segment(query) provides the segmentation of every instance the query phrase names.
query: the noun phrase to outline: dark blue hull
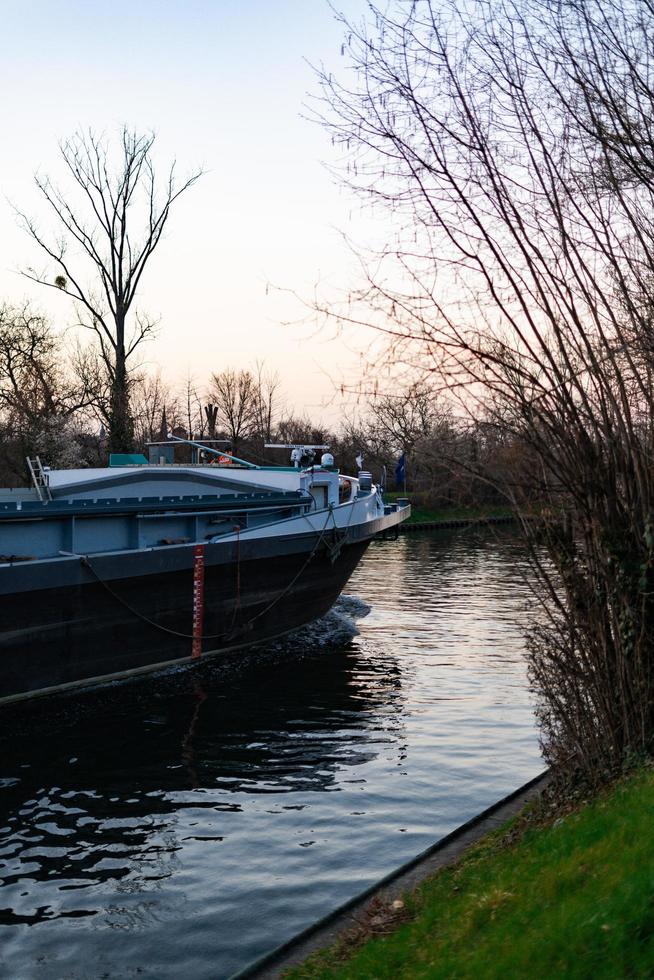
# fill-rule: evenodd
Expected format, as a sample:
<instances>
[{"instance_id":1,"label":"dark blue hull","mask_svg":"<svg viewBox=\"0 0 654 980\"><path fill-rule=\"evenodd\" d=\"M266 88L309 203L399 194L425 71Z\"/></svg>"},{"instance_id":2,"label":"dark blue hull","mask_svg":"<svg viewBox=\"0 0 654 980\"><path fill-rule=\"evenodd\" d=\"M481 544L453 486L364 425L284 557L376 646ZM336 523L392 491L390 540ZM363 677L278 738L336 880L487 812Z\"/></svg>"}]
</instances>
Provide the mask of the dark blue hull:
<instances>
[{"instance_id":1,"label":"dark blue hull","mask_svg":"<svg viewBox=\"0 0 654 980\"><path fill-rule=\"evenodd\" d=\"M62 561L17 564L0 569L0 703L157 668L191 658L193 605L193 547L173 547L98 557L88 562L74 556ZM211 545L206 548L205 603L202 656L260 644L323 615L333 604L371 541L369 532L347 542L335 536L317 542L314 534L288 539Z\"/></svg>"}]
</instances>

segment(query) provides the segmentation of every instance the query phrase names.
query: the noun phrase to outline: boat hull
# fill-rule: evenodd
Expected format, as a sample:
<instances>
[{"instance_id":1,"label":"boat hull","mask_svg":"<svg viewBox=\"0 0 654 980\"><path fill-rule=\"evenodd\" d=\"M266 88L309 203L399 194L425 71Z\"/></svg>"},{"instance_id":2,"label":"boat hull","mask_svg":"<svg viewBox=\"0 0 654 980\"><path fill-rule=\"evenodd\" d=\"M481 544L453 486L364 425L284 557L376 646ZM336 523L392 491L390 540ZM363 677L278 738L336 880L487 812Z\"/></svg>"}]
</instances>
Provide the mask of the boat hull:
<instances>
[{"instance_id":1,"label":"boat hull","mask_svg":"<svg viewBox=\"0 0 654 980\"><path fill-rule=\"evenodd\" d=\"M0 704L159 668L191 660L193 623L193 547L186 546L86 559L73 556L54 567L14 566L11 577L0 581ZM205 548L204 590L203 657L264 643L322 616L332 606L370 543L370 536L319 540L313 534L251 546L244 540Z\"/></svg>"}]
</instances>

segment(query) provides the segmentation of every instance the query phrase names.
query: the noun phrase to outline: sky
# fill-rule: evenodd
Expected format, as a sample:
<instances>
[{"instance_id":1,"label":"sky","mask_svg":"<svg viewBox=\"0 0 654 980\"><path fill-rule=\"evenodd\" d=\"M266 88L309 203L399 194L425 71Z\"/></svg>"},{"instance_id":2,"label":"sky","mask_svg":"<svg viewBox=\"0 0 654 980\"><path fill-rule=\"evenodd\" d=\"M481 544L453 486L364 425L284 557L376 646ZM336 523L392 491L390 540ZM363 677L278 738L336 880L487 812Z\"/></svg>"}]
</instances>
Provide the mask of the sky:
<instances>
[{"instance_id":1,"label":"sky","mask_svg":"<svg viewBox=\"0 0 654 980\"><path fill-rule=\"evenodd\" d=\"M75 319L67 297L28 282L19 270L42 263L37 249L17 224L14 206L43 221L47 213L34 188L35 171L65 184L57 143L81 127L113 137L124 123L141 132L156 131L155 157L163 174L173 158L182 174L202 168L205 175L178 201L161 244L151 259L137 306L160 319L157 339L141 349L144 362L178 384L190 374L201 384L212 371L253 366L257 359L280 375L285 398L293 409L334 424L345 409L335 387L358 380L362 370L355 337L337 338L306 321L306 308L294 296L310 297L318 281L346 287L355 273L340 231L352 231L353 203L324 167L335 160L328 135L303 117L303 106L318 87L311 63L339 70L342 32L326 0L114 0L106 4L89 0L1 0L0 64L2 152L0 156L0 302L17 303L30 298L63 330ZM366 11L366 0L344 0L339 8L357 19Z\"/></svg>"}]
</instances>

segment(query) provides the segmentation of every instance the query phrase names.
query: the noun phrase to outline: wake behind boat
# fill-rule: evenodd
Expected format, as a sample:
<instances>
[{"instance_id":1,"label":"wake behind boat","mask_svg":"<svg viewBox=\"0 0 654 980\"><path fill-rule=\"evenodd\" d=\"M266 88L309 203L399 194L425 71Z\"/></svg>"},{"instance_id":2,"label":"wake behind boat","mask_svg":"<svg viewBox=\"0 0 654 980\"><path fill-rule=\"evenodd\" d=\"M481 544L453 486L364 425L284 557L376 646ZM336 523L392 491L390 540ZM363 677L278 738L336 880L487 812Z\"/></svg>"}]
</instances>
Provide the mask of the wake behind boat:
<instances>
[{"instance_id":1,"label":"wake behind boat","mask_svg":"<svg viewBox=\"0 0 654 980\"><path fill-rule=\"evenodd\" d=\"M373 538L410 516L409 502L387 505L369 473L341 477L329 452L323 455L319 466L305 465L313 447L292 447L292 467L258 466L193 442L193 463L172 463L172 442L151 445L149 457L112 457L109 468L47 471L38 460L30 461L33 488L0 491L0 704L84 684L107 680L265 642L320 617L332 606Z\"/></svg>"}]
</instances>

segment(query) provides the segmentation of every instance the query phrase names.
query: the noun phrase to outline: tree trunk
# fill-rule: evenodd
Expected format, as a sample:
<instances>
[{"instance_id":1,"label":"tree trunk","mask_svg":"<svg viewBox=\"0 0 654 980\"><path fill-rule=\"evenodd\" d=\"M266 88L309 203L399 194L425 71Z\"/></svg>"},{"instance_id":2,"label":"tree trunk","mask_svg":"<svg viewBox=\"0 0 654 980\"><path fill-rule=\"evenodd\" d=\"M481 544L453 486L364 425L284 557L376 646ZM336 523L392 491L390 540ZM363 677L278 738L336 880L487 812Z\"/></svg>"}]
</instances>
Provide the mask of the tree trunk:
<instances>
[{"instance_id":1,"label":"tree trunk","mask_svg":"<svg viewBox=\"0 0 654 980\"><path fill-rule=\"evenodd\" d=\"M111 402L109 423L108 446L110 453L130 453L134 451L134 425L130 410L129 397L129 384L124 345L118 345L115 350L115 363L111 387Z\"/></svg>"}]
</instances>

